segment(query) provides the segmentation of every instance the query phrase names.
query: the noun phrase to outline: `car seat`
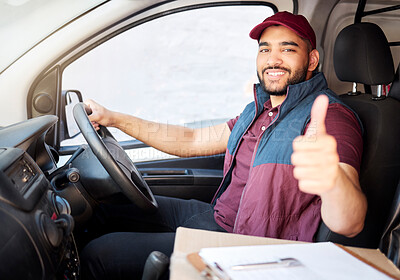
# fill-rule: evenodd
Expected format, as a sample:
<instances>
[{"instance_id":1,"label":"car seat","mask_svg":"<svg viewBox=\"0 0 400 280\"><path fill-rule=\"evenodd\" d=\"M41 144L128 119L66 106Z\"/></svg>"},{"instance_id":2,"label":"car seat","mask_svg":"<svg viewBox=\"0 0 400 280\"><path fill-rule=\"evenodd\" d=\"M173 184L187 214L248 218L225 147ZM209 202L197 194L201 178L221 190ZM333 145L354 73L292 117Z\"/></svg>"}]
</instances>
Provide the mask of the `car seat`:
<instances>
[{"instance_id":1,"label":"car seat","mask_svg":"<svg viewBox=\"0 0 400 280\"><path fill-rule=\"evenodd\" d=\"M367 198L368 208L364 228L361 233L351 239L330 231L322 221L316 236L316 241L330 241L346 245L373 248L377 248L384 229L385 224L390 211L390 207L400 178L400 146L398 142L400 138L400 103L398 99L390 96L386 97L379 94L357 93L354 89L351 93L341 95L342 100L357 113L363 125L363 136L364 146L360 174L360 185ZM356 23L344 28L337 37L334 48L334 66L337 77L342 81L357 83L362 83L366 89L378 84L378 89L392 82L394 77L394 70L393 59L387 39L383 32L375 23Z\"/></svg>"},{"instance_id":2,"label":"car seat","mask_svg":"<svg viewBox=\"0 0 400 280\"><path fill-rule=\"evenodd\" d=\"M399 181L395 195L390 212L388 221L382 237L381 242L379 247L382 252L386 254L389 259L398 267L400 267L400 181ZM395 78L392 84L389 92L389 96L398 100L400 100L400 63L397 69Z\"/></svg>"}]
</instances>

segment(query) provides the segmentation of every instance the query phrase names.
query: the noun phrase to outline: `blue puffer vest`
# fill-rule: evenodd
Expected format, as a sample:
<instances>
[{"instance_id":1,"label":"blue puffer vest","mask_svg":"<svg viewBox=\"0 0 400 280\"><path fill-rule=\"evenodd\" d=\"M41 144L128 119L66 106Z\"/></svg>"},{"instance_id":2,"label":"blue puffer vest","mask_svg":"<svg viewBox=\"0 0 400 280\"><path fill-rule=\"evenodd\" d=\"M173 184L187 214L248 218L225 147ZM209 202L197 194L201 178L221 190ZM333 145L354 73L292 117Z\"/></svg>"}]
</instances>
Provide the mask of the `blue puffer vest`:
<instances>
[{"instance_id":1,"label":"blue puffer vest","mask_svg":"<svg viewBox=\"0 0 400 280\"><path fill-rule=\"evenodd\" d=\"M322 204L319 196L303 193L298 188L298 182L293 176L293 167L291 163L292 145L294 138L303 134L306 126L310 119L311 108L316 97L321 94L328 95L330 103L339 103L344 105L335 93L327 88L327 83L323 74L318 72L312 79L298 84L289 86L286 98L281 105L279 112L257 141L249 171L249 177L243 191L233 231L242 234L297 240L312 241L321 219L320 209ZM260 85L255 85L255 101L247 105L232 130L228 143L224 167L224 178L213 200L214 205L217 199L226 189L230 183L234 160L238 146L246 131L262 112L264 104L269 98Z\"/></svg>"}]
</instances>

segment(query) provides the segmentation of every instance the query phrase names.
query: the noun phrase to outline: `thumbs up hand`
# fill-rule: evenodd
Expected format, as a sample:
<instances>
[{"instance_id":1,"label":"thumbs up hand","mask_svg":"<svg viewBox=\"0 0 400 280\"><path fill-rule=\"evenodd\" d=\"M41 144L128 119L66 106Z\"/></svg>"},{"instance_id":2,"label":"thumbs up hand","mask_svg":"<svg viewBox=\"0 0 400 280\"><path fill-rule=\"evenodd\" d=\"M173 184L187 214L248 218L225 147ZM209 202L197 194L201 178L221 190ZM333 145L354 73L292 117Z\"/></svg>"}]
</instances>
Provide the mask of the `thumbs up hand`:
<instances>
[{"instance_id":1,"label":"thumbs up hand","mask_svg":"<svg viewBox=\"0 0 400 280\"><path fill-rule=\"evenodd\" d=\"M333 189L339 174L339 157L337 151L337 144L334 137L326 133L325 121L329 100L327 96L321 94L314 102L311 112L311 120L305 135L296 137L293 143L293 153L291 159L294 168L293 172L294 176L299 182L299 187L301 191L312 194L321 195Z\"/></svg>"}]
</instances>

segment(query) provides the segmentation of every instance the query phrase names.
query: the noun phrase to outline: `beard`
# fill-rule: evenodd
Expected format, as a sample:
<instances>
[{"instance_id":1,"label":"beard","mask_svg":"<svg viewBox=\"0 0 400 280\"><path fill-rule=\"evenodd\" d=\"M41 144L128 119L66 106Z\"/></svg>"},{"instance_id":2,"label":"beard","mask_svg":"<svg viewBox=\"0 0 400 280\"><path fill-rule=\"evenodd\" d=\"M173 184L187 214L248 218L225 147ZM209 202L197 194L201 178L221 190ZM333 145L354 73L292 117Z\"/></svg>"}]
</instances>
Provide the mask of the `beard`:
<instances>
[{"instance_id":1,"label":"beard","mask_svg":"<svg viewBox=\"0 0 400 280\"><path fill-rule=\"evenodd\" d=\"M302 68L294 72L292 76L292 70L282 67L269 67L265 68L261 71L263 75L267 70L273 69L278 70L282 70L288 72L289 76L289 77L286 83L282 88L278 89L272 89L269 84L268 87L262 75L261 76L257 70L257 76L262 87L265 92L270 95L275 96L281 96L286 95L288 86L291 85L297 84L305 81L306 79L308 68L308 61L307 64Z\"/></svg>"}]
</instances>

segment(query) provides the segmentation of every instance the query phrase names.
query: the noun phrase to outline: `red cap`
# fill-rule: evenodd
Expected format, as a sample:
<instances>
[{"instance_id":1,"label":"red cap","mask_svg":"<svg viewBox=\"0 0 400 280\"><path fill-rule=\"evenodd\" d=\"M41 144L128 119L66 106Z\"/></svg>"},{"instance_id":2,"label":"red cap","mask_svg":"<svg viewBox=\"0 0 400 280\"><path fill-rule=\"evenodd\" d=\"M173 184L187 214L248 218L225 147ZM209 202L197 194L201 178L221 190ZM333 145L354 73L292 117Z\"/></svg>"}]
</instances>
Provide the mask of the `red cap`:
<instances>
[{"instance_id":1,"label":"red cap","mask_svg":"<svg viewBox=\"0 0 400 280\"><path fill-rule=\"evenodd\" d=\"M314 31L305 17L301 15L295 15L291 13L285 11L283 12L279 12L266 19L261 23L254 27L249 34L252 39L259 40L262 33L267 27L274 25L281 25L286 27L292 30L298 35L303 38L309 40L314 50L316 47L316 37Z\"/></svg>"}]
</instances>

